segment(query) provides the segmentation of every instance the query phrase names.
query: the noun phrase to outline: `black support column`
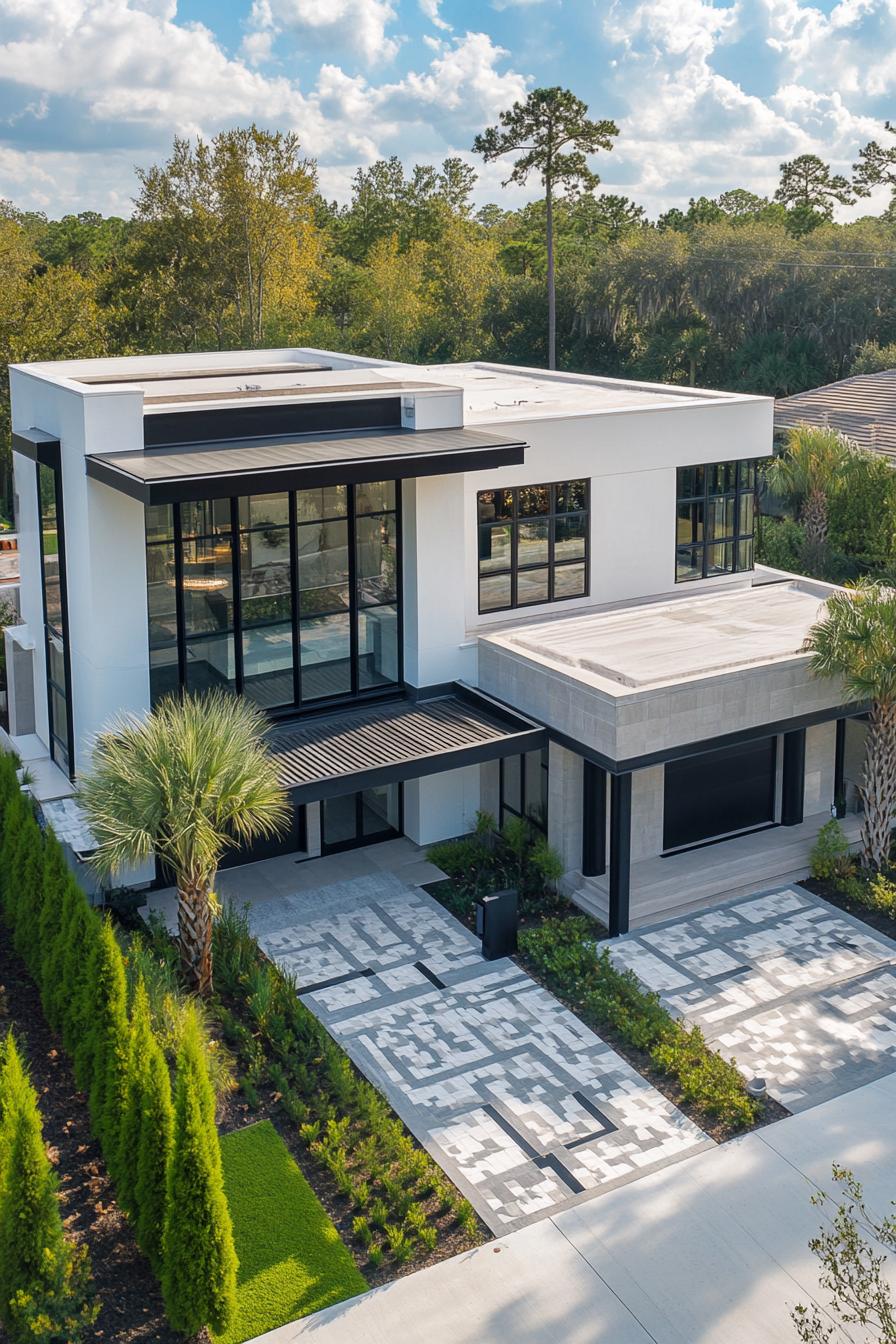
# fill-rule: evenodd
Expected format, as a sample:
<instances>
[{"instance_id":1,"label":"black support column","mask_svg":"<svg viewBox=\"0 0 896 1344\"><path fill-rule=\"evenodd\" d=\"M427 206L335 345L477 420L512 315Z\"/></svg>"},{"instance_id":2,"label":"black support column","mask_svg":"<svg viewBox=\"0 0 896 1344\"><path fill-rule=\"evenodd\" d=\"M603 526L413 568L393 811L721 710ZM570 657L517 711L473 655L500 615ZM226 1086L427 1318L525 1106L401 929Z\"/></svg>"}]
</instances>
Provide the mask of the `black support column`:
<instances>
[{"instance_id":1,"label":"black support column","mask_svg":"<svg viewBox=\"0 0 896 1344\"><path fill-rule=\"evenodd\" d=\"M846 812L845 799L845 776L846 718L836 720L836 741L835 752L833 801L837 818L843 818Z\"/></svg>"},{"instance_id":2,"label":"black support column","mask_svg":"<svg viewBox=\"0 0 896 1344\"><path fill-rule=\"evenodd\" d=\"M586 759L583 763L583 821L582 844L582 874L586 877L603 875L606 871L606 771L593 762Z\"/></svg>"},{"instance_id":3,"label":"black support column","mask_svg":"<svg viewBox=\"0 0 896 1344\"><path fill-rule=\"evenodd\" d=\"M781 824L785 826L794 826L803 822L804 813L806 732L804 728L783 734L783 763Z\"/></svg>"},{"instance_id":4,"label":"black support column","mask_svg":"<svg viewBox=\"0 0 896 1344\"><path fill-rule=\"evenodd\" d=\"M609 935L614 936L627 932L629 927L632 775L628 773L611 776L609 892Z\"/></svg>"}]
</instances>

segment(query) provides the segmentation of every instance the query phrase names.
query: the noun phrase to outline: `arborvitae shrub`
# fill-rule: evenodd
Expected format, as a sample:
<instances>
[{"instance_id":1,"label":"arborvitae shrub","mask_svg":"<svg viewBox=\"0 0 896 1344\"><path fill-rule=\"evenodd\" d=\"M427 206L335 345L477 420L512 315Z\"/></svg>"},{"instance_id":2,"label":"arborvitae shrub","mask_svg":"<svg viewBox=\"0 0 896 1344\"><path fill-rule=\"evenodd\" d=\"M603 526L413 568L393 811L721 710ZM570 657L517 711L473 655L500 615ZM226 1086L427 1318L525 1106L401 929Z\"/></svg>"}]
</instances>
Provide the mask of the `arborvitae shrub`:
<instances>
[{"instance_id":1,"label":"arborvitae shrub","mask_svg":"<svg viewBox=\"0 0 896 1344\"><path fill-rule=\"evenodd\" d=\"M178 1054L175 1099L174 1140L170 1164L163 1248L164 1262L162 1284L167 1314L173 1327L192 1335L208 1324L214 1332L223 1332L234 1310L237 1262L228 1207L224 1193L218 1136L214 1124L214 1100L202 1051L196 1019L187 1022Z\"/></svg>"},{"instance_id":2,"label":"arborvitae shrub","mask_svg":"<svg viewBox=\"0 0 896 1344\"><path fill-rule=\"evenodd\" d=\"M137 1075L142 1104L136 1160L134 1196L138 1240L158 1275L162 1269L162 1246L167 1198L168 1167L171 1156L174 1121L169 1070L162 1049L151 1030L147 1031L149 1014L147 1001L145 1021L135 1022L132 1040L132 1081Z\"/></svg>"},{"instance_id":3,"label":"arborvitae shrub","mask_svg":"<svg viewBox=\"0 0 896 1344\"><path fill-rule=\"evenodd\" d=\"M44 844L42 832L29 808L23 827L23 844L21 852L19 887L15 911L14 940L16 949L33 975L38 954L38 923L43 891L43 874Z\"/></svg>"},{"instance_id":4,"label":"arborvitae shrub","mask_svg":"<svg viewBox=\"0 0 896 1344\"><path fill-rule=\"evenodd\" d=\"M61 947L56 939L66 912L64 897L70 875L62 847L51 830L47 832L43 851L42 896L37 928L37 954L34 971L40 992L45 1015L52 1026L57 1028L58 1022L51 988L58 979Z\"/></svg>"},{"instance_id":5,"label":"arborvitae shrub","mask_svg":"<svg viewBox=\"0 0 896 1344\"><path fill-rule=\"evenodd\" d=\"M87 988L89 1007L87 1022L89 1040L86 1067L89 1078L89 1102L94 1130L99 1137L110 1172L117 1181L120 1126L125 1107L129 1048L129 1031L124 960L110 921L106 918L100 924L90 961L90 978Z\"/></svg>"}]
</instances>

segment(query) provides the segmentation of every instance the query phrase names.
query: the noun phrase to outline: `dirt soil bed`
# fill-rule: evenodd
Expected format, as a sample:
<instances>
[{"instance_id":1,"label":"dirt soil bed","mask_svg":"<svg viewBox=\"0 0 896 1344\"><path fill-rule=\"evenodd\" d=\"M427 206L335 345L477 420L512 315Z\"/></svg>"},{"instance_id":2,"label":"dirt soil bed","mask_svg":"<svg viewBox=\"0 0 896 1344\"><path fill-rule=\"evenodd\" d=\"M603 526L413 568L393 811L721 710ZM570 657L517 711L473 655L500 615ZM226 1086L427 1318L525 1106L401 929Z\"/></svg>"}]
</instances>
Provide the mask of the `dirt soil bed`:
<instances>
[{"instance_id":1,"label":"dirt soil bed","mask_svg":"<svg viewBox=\"0 0 896 1344\"><path fill-rule=\"evenodd\" d=\"M111 1344L180 1344L182 1337L170 1328L164 1314L159 1287L118 1205L96 1140L91 1135L85 1094L77 1090L70 1063L57 1036L47 1026L36 987L18 957L10 950L6 935L0 938L0 1029L10 1024L24 1048L40 1104L48 1150L59 1179L63 1216L68 1233L89 1250L100 1313L84 1339Z\"/></svg>"},{"instance_id":2,"label":"dirt soil bed","mask_svg":"<svg viewBox=\"0 0 896 1344\"><path fill-rule=\"evenodd\" d=\"M798 884L808 891L824 899L837 908L859 919L875 930L896 940L896 921L884 912L869 907L843 893L834 882L809 878Z\"/></svg>"}]
</instances>

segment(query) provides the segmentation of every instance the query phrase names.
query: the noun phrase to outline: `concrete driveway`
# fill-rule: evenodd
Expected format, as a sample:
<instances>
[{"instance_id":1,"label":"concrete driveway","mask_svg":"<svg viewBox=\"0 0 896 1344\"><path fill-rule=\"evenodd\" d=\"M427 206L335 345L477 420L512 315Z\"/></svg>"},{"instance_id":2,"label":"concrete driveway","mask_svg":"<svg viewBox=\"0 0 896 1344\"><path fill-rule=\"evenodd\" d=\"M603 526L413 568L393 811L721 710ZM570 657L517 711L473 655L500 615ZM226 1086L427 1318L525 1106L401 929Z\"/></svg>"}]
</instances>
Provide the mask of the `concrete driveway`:
<instances>
[{"instance_id":1,"label":"concrete driveway","mask_svg":"<svg viewBox=\"0 0 896 1344\"><path fill-rule=\"evenodd\" d=\"M733 1057L746 1077L765 1077L771 1094L791 1111L800 1111L896 1071L896 943L799 887L787 887L764 894L735 900L625 936L608 944L615 964L629 968L677 1014L702 1028L708 1040L726 1057Z\"/></svg>"}]
</instances>

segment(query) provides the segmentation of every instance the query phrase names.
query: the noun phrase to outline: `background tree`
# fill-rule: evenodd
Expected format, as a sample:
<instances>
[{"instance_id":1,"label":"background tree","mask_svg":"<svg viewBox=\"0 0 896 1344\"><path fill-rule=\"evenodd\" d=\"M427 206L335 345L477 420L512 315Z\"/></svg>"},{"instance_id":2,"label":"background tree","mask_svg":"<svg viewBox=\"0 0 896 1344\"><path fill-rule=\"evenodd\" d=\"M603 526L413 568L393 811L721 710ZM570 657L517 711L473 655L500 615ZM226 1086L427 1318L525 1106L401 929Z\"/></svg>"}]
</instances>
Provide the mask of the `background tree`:
<instances>
[{"instance_id":1,"label":"background tree","mask_svg":"<svg viewBox=\"0 0 896 1344\"><path fill-rule=\"evenodd\" d=\"M538 174L545 191L548 307L548 368L556 368L556 307L553 217L554 194L558 191L575 192L595 189L600 179L588 166L586 157L601 149L610 150L619 127L611 120L594 121L587 117L588 106L568 90L552 87L532 90L524 103L518 102L500 115L499 124L476 136L472 150L482 155L487 163L510 153L520 154L506 183L524 184L533 170Z\"/></svg>"},{"instance_id":2,"label":"background tree","mask_svg":"<svg viewBox=\"0 0 896 1344\"><path fill-rule=\"evenodd\" d=\"M104 880L155 855L172 875L177 887L179 942L184 971L197 991L206 996L212 989L211 927L213 911L213 882L223 853L283 830L290 812L264 739L267 723L264 714L247 700L221 691L202 696L166 697L144 721L127 716L116 721L96 742L92 770L82 783L79 796L98 846L91 863Z\"/></svg>"},{"instance_id":3,"label":"background tree","mask_svg":"<svg viewBox=\"0 0 896 1344\"><path fill-rule=\"evenodd\" d=\"M801 425L787 430L784 450L770 465L766 474L768 486L797 508L799 519L805 530L806 565L818 571L823 565L828 537L828 520L829 498L837 486L840 472L848 458L855 451L853 445L835 430Z\"/></svg>"},{"instance_id":4,"label":"background tree","mask_svg":"<svg viewBox=\"0 0 896 1344\"><path fill-rule=\"evenodd\" d=\"M849 181L841 175L832 173L829 165L814 154L804 154L780 164L780 182L775 194L775 200L790 208L810 211L823 218L831 218L835 203L847 205L855 201L855 193Z\"/></svg>"},{"instance_id":5,"label":"background tree","mask_svg":"<svg viewBox=\"0 0 896 1344\"><path fill-rule=\"evenodd\" d=\"M894 811L896 811L896 590L862 579L851 590L834 593L827 601L824 617L811 628L804 647L812 654L810 667L817 676L841 679L847 700L869 704L865 759L860 790L864 806L862 833L863 858L868 867L879 870L888 865Z\"/></svg>"},{"instance_id":6,"label":"background tree","mask_svg":"<svg viewBox=\"0 0 896 1344\"><path fill-rule=\"evenodd\" d=\"M254 126L220 133L209 143L176 138L171 158L162 166L138 171L140 190L135 206L135 244L130 259L130 281L123 285L123 297L155 324L160 337L164 328L175 331L181 348L263 345L267 326L288 311L291 327L297 330L313 308L313 282L320 259L320 240L314 218L316 166L302 157L297 135L266 132Z\"/></svg>"},{"instance_id":7,"label":"background tree","mask_svg":"<svg viewBox=\"0 0 896 1344\"><path fill-rule=\"evenodd\" d=\"M858 196L868 196L873 188L879 185L887 185L891 191L891 206L896 197L896 144L881 144L876 141L870 141L860 150L858 160L853 166L853 189ZM896 135L896 129L888 119L885 123L885 130L892 135Z\"/></svg>"}]
</instances>

